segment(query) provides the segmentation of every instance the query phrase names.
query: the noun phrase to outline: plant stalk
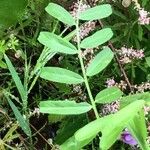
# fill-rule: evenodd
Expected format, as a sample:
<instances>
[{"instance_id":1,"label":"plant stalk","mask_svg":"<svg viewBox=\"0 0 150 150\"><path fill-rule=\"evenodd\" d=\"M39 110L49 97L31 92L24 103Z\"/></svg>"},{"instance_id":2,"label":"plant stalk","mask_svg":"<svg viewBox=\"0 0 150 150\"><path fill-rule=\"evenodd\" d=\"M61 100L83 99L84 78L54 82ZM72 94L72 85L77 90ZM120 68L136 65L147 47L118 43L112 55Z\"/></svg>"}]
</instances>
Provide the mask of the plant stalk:
<instances>
[{"instance_id":1,"label":"plant stalk","mask_svg":"<svg viewBox=\"0 0 150 150\"><path fill-rule=\"evenodd\" d=\"M76 28L77 43L78 52L79 52L78 56L80 63L83 75L86 88L90 99L90 101L92 105L95 115L98 120L99 116L94 100L94 99L92 95L88 81L86 74L85 65L84 67L83 59L81 53L82 53L80 45L80 40L81 42L80 38L80 34L79 23L79 19L80 7L81 1L79 4L78 14L77 12Z\"/></svg>"}]
</instances>

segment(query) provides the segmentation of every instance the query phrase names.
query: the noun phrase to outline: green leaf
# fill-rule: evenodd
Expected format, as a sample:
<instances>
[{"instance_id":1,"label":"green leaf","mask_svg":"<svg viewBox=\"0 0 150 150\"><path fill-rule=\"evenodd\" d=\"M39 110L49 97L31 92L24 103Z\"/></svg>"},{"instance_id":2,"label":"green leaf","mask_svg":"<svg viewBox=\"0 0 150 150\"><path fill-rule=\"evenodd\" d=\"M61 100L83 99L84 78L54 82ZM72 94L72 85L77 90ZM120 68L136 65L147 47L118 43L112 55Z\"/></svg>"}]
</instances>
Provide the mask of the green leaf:
<instances>
[{"instance_id":1,"label":"green leaf","mask_svg":"<svg viewBox=\"0 0 150 150\"><path fill-rule=\"evenodd\" d=\"M49 4L45 9L50 15L56 18L60 21L64 23L70 25L68 26L72 26L75 25L75 21L69 12L59 5L54 3L49 3Z\"/></svg>"},{"instance_id":2,"label":"green leaf","mask_svg":"<svg viewBox=\"0 0 150 150\"><path fill-rule=\"evenodd\" d=\"M27 0L0 0L0 29L3 28L7 28L17 22L22 16L27 5Z\"/></svg>"},{"instance_id":3,"label":"green leaf","mask_svg":"<svg viewBox=\"0 0 150 150\"><path fill-rule=\"evenodd\" d=\"M150 92L145 92L143 93L139 93L126 96L122 97L121 96L120 103L120 107L122 108L131 103L134 101L140 100L144 100L145 102L145 104L150 105Z\"/></svg>"},{"instance_id":4,"label":"green leaf","mask_svg":"<svg viewBox=\"0 0 150 150\"><path fill-rule=\"evenodd\" d=\"M150 0L142 0L142 7L146 6L149 1Z\"/></svg>"},{"instance_id":5,"label":"green leaf","mask_svg":"<svg viewBox=\"0 0 150 150\"><path fill-rule=\"evenodd\" d=\"M102 150L106 150L110 148L113 143L118 139L119 133L120 132L124 129L129 121L133 119L133 118L143 107L145 102L142 100L138 100L140 101L136 101L130 104L115 114L106 116L97 120L93 121L77 131L74 136L77 143L83 147L84 146L90 142L100 131L102 134L100 141L100 147Z\"/></svg>"},{"instance_id":6,"label":"green leaf","mask_svg":"<svg viewBox=\"0 0 150 150\"><path fill-rule=\"evenodd\" d=\"M40 77L45 79L48 80L56 82L64 83L69 84L78 84L84 82L84 79L78 74L73 72L66 69L61 68L57 67L45 67L43 68L42 68L41 72Z\"/></svg>"},{"instance_id":7,"label":"green leaf","mask_svg":"<svg viewBox=\"0 0 150 150\"><path fill-rule=\"evenodd\" d=\"M102 150L107 150L113 145L120 135L120 134L124 128L124 124L123 126L117 126L115 123L116 127L114 128L112 128L110 123L108 123L109 125L108 124L107 129L105 126L102 132L103 135L101 139L100 137L99 148ZM107 130L110 129L109 131Z\"/></svg>"},{"instance_id":8,"label":"green leaf","mask_svg":"<svg viewBox=\"0 0 150 150\"><path fill-rule=\"evenodd\" d=\"M112 116L113 115L109 115L109 116L104 117L91 122L83 127L84 128L79 129L75 134L75 139L79 142L81 143L89 139L89 137L92 141L93 137L95 137L102 129L103 127L104 129L105 124L108 123L108 122ZM87 142L86 144L88 144Z\"/></svg>"},{"instance_id":9,"label":"green leaf","mask_svg":"<svg viewBox=\"0 0 150 150\"><path fill-rule=\"evenodd\" d=\"M18 124L13 124L13 126L9 128L8 132L6 133L3 139L4 142L11 140L12 140L19 137L19 134L14 134L14 133L17 129L18 128Z\"/></svg>"},{"instance_id":10,"label":"green leaf","mask_svg":"<svg viewBox=\"0 0 150 150\"><path fill-rule=\"evenodd\" d=\"M86 75L88 76L92 76L97 74L107 67L107 66L111 61L113 59L114 55L110 48L107 47L105 48L95 56L95 57L89 65L86 71Z\"/></svg>"},{"instance_id":11,"label":"green leaf","mask_svg":"<svg viewBox=\"0 0 150 150\"><path fill-rule=\"evenodd\" d=\"M128 105L115 114L109 121L110 123L111 121L111 124L109 123L103 128L101 132L102 132L102 137L100 139L100 149L103 150L108 150L118 138L123 129L126 128L127 124L137 115L140 110L141 112L141 108L142 110L145 103L143 100L139 100L141 101L136 101ZM119 132L120 130L120 134Z\"/></svg>"},{"instance_id":12,"label":"green leaf","mask_svg":"<svg viewBox=\"0 0 150 150\"><path fill-rule=\"evenodd\" d=\"M100 132L102 133L102 136L100 140L100 149L103 150L108 150L111 146L118 138L118 137L121 132L126 126L129 121L132 120L135 115L143 108L144 102L145 101L135 101L124 108L115 114L106 116L102 118L100 118L96 120L91 122L82 128L78 130L75 134L75 135L70 138L60 146L61 150L71 150L69 149L75 150L79 150L86 145Z\"/></svg>"},{"instance_id":13,"label":"green leaf","mask_svg":"<svg viewBox=\"0 0 150 150\"><path fill-rule=\"evenodd\" d=\"M143 29L140 24L139 26L138 24L138 37L139 41L142 41L143 37Z\"/></svg>"},{"instance_id":14,"label":"green leaf","mask_svg":"<svg viewBox=\"0 0 150 150\"><path fill-rule=\"evenodd\" d=\"M20 79L17 73L10 60L7 56L7 55L4 54L4 57L9 70L13 79L15 83L19 93L23 102L26 103L26 92Z\"/></svg>"},{"instance_id":15,"label":"green leaf","mask_svg":"<svg viewBox=\"0 0 150 150\"><path fill-rule=\"evenodd\" d=\"M38 41L42 44L51 49L51 52L57 52L69 54L77 54L78 52L75 46L70 43L70 42L63 38L61 38L61 37L49 32L40 32L40 34L38 38Z\"/></svg>"},{"instance_id":16,"label":"green leaf","mask_svg":"<svg viewBox=\"0 0 150 150\"><path fill-rule=\"evenodd\" d=\"M60 123L59 130L58 129L57 134L55 138L55 142L60 145L61 144L63 143L72 136L73 136L76 131L88 123L86 114L82 114L82 115L69 116L65 117L62 121L61 119L61 125Z\"/></svg>"},{"instance_id":17,"label":"green leaf","mask_svg":"<svg viewBox=\"0 0 150 150\"><path fill-rule=\"evenodd\" d=\"M120 98L122 95L123 94L121 90L117 87L109 87L111 88L107 88L101 91L96 95L95 102L98 103L110 103Z\"/></svg>"},{"instance_id":18,"label":"green leaf","mask_svg":"<svg viewBox=\"0 0 150 150\"><path fill-rule=\"evenodd\" d=\"M72 91L72 87L70 87L70 85L60 83L54 82L56 83L53 83L56 88L60 90L58 91L64 94L70 94Z\"/></svg>"},{"instance_id":19,"label":"green leaf","mask_svg":"<svg viewBox=\"0 0 150 150\"><path fill-rule=\"evenodd\" d=\"M109 28L105 28L103 29L99 31L98 31L92 35L86 38L82 41L81 42L81 46L80 44L81 48L93 48L103 44L108 41L110 40L113 35L113 33L111 29Z\"/></svg>"},{"instance_id":20,"label":"green leaf","mask_svg":"<svg viewBox=\"0 0 150 150\"><path fill-rule=\"evenodd\" d=\"M79 19L84 20L89 20L91 21L99 19L105 18L112 14L112 10L111 5L107 4L103 4L103 5L96 6L92 8L90 8L84 11L80 14Z\"/></svg>"},{"instance_id":21,"label":"green leaf","mask_svg":"<svg viewBox=\"0 0 150 150\"><path fill-rule=\"evenodd\" d=\"M127 19L126 15L125 15L121 12L118 10L119 11L115 10L113 11L113 15L117 15L115 16L119 17L124 20L128 20ZM121 24L122 24L122 23L121 22Z\"/></svg>"},{"instance_id":22,"label":"green leaf","mask_svg":"<svg viewBox=\"0 0 150 150\"><path fill-rule=\"evenodd\" d=\"M125 96L121 98L121 102L125 101L129 101L134 102L132 101L141 100L150 101L150 92L144 92L145 93L130 94L132 95Z\"/></svg>"},{"instance_id":23,"label":"green leaf","mask_svg":"<svg viewBox=\"0 0 150 150\"><path fill-rule=\"evenodd\" d=\"M49 101L44 101L40 102L40 112L43 113L53 114L60 115L71 115L75 114L73 115L81 114L87 112L92 109L92 106L89 104L85 102L79 103L74 102L76 101L70 101L66 100L64 101L60 100L56 101L48 100Z\"/></svg>"},{"instance_id":24,"label":"green leaf","mask_svg":"<svg viewBox=\"0 0 150 150\"><path fill-rule=\"evenodd\" d=\"M50 114L48 116L48 122L53 123L61 122L65 117L64 115L60 115Z\"/></svg>"},{"instance_id":25,"label":"green leaf","mask_svg":"<svg viewBox=\"0 0 150 150\"><path fill-rule=\"evenodd\" d=\"M146 62L149 67L150 67L150 57L146 57L145 60L146 58Z\"/></svg>"},{"instance_id":26,"label":"green leaf","mask_svg":"<svg viewBox=\"0 0 150 150\"><path fill-rule=\"evenodd\" d=\"M0 62L0 67L6 69L7 67L6 63L4 63L1 59Z\"/></svg>"},{"instance_id":27,"label":"green leaf","mask_svg":"<svg viewBox=\"0 0 150 150\"><path fill-rule=\"evenodd\" d=\"M127 127L134 137L138 143L142 150L148 150L149 148L148 144L146 140L147 136L148 136L147 134L147 130L145 120L144 111L142 110L133 118L134 119L130 121L128 125L128 127Z\"/></svg>"},{"instance_id":28,"label":"green leaf","mask_svg":"<svg viewBox=\"0 0 150 150\"><path fill-rule=\"evenodd\" d=\"M26 135L31 136L30 128L27 122L21 114L18 109L6 94L5 95L6 97L10 106L12 109L19 124L22 129L26 134Z\"/></svg>"},{"instance_id":29,"label":"green leaf","mask_svg":"<svg viewBox=\"0 0 150 150\"><path fill-rule=\"evenodd\" d=\"M80 150L82 149L78 146L77 141L76 141L74 136L71 137L67 140L61 145L60 146L60 150Z\"/></svg>"}]
</instances>

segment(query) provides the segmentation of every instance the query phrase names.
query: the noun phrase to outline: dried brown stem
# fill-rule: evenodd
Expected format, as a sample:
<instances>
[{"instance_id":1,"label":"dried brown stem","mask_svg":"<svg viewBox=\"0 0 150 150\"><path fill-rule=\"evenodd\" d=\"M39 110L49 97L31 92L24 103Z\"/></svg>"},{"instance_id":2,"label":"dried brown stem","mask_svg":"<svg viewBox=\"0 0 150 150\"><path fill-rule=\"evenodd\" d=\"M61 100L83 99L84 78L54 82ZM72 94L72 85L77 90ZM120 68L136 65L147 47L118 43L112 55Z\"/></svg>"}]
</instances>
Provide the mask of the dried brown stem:
<instances>
[{"instance_id":1,"label":"dried brown stem","mask_svg":"<svg viewBox=\"0 0 150 150\"><path fill-rule=\"evenodd\" d=\"M36 135L37 134L49 145L52 149L53 145L50 144L40 132L41 128L40 130L38 130L31 124L30 124L32 128L36 131Z\"/></svg>"},{"instance_id":2,"label":"dried brown stem","mask_svg":"<svg viewBox=\"0 0 150 150\"><path fill-rule=\"evenodd\" d=\"M128 86L131 92L133 92L133 89L131 84L124 69L123 68L122 64L121 64L117 55L116 53L115 56L115 58L121 71ZM112 43L111 43L109 40L108 45L114 53L116 52L116 51Z\"/></svg>"}]
</instances>

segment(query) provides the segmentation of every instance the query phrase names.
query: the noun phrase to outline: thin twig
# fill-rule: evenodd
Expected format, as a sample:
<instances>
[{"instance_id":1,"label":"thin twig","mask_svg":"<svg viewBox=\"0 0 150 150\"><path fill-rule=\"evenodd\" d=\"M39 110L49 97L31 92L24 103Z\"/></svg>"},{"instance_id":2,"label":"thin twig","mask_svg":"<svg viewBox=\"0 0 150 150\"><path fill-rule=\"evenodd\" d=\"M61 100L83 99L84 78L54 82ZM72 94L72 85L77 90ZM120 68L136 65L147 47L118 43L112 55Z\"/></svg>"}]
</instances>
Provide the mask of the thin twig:
<instances>
[{"instance_id":1,"label":"thin twig","mask_svg":"<svg viewBox=\"0 0 150 150\"><path fill-rule=\"evenodd\" d=\"M53 145L49 143L39 131L31 124L30 125L36 132L48 145L49 145L52 149Z\"/></svg>"},{"instance_id":2,"label":"thin twig","mask_svg":"<svg viewBox=\"0 0 150 150\"><path fill-rule=\"evenodd\" d=\"M28 146L26 145L24 141L26 140L21 136L21 133L19 137L19 138L22 143L24 146L26 150L29 150Z\"/></svg>"},{"instance_id":3,"label":"thin twig","mask_svg":"<svg viewBox=\"0 0 150 150\"><path fill-rule=\"evenodd\" d=\"M122 73L129 88L132 93L133 91L133 89L131 84L124 69L123 68L122 64L120 62L118 57L116 53L116 50L113 45L111 41L108 41L108 45L113 52L114 52L115 56L115 58ZM99 22L101 28L105 27L104 26L103 24L99 19L98 23Z\"/></svg>"},{"instance_id":4,"label":"thin twig","mask_svg":"<svg viewBox=\"0 0 150 150\"><path fill-rule=\"evenodd\" d=\"M133 91L133 89L131 84L124 69L123 70L122 64L121 64L117 55L116 53L115 56L115 58L119 66L122 73L129 88L132 93ZM116 52L116 51L112 43L112 41L111 43L109 40L108 45L112 50L114 53Z\"/></svg>"}]
</instances>

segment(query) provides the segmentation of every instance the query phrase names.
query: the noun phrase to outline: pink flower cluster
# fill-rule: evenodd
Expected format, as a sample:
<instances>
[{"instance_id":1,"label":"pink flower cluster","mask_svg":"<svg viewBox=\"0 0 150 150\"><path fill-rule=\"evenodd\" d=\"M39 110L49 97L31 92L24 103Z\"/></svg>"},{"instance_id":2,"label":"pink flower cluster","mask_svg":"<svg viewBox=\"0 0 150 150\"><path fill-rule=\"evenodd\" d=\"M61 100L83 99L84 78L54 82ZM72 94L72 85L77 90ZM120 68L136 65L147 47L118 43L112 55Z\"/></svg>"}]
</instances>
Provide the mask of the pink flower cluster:
<instances>
[{"instance_id":1,"label":"pink flower cluster","mask_svg":"<svg viewBox=\"0 0 150 150\"><path fill-rule=\"evenodd\" d=\"M138 90L137 91L137 92L142 93L148 90L150 90L150 82L149 81L147 82L143 82L142 84L138 85L134 85L134 89Z\"/></svg>"},{"instance_id":2,"label":"pink flower cluster","mask_svg":"<svg viewBox=\"0 0 150 150\"><path fill-rule=\"evenodd\" d=\"M80 26L80 39L82 39L87 36L88 36L90 32L94 30L96 26L96 22L92 21L88 21L90 22L87 22ZM76 42L77 41L77 37L75 36L73 40L74 41Z\"/></svg>"},{"instance_id":3,"label":"pink flower cluster","mask_svg":"<svg viewBox=\"0 0 150 150\"><path fill-rule=\"evenodd\" d=\"M107 87L111 87L115 85L116 83L114 79L112 77L111 79L107 79L106 83L107 85Z\"/></svg>"},{"instance_id":4,"label":"pink flower cluster","mask_svg":"<svg viewBox=\"0 0 150 150\"><path fill-rule=\"evenodd\" d=\"M80 39L82 39L87 36L88 36L90 32L94 30L96 26L96 22L92 21L88 21L90 22L87 22L80 26ZM73 3L73 4L70 8L70 12L73 17L76 18L77 18L77 15L79 7L79 3ZM90 8L90 5L86 4L87 3L83 3L81 4L80 5L80 13ZM75 36L73 39L73 41L77 42L75 41L77 41L77 37Z\"/></svg>"},{"instance_id":5,"label":"pink flower cluster","mask_svg":"<svg viewBox=\"0 0 150 150\"><path fill-rule=\"evenodd\" d=\"M119 52L118 53L120 57L121 58L119 58L121 63L124 64L130 63L132 60L138 59L142 59L144 56L144 51L142 49L138 50L133 49L132 47L130 48L123 47L119 50L115 50Z\"/></svg>"},{"instance_id":6,"label":"pink flower cluster","mask_svg":"<svg viewBox=\"0 0 150 150\"><path fill-rule=\"evenodd\" d=\"M72 15L76 20L78 11L80 11L80 13L88 9L89 7L90 9L90 5L89 5L85 3L80 4L80 10L78 10L79 8L79 4L77 1L76 3L74 2L72 6L68 9L70 9L71 16Z\"/></svg>"},{"instance_id":7,"label":"pink flower cluster","mask_svg":"<svg viewBox=\"0 0 150 150\"><path fill-rule=\"evenodd\" d=\"M150 17L148 17L149 13L150 12L145 11L144 8L138 10L139 12L139 20L138 18L139 24L143 25L147 25L150 24Z\"/></svg>"},{"instance_id":8,"label":"pink flower cluster","mask_svg":"<svg viewBox=\"0 0 150 150\"><path fill-rule=\"evenodd\" d=\"M106 83L108 88L109 87L115 86L121 89L121 90L125 90L127 87L127 83L126 82L122 80L118 83L112 78L108 79L107 79Z\"/></svg>"},{"instance_id":9,"label":"pink flower cluster","mask_svg":"<svg viewBox=\"0 0 150 150\"><path fill-rule=\"evenodd\" d=\"M101 111L101 115L104 116L111 114L113 114L117 112L118 112L118 111L120 107L120 102L118 101L116 101L111 103L105 104L103 105Z\"/></svg>"},{"instance_id":10,"label":"pink flower cluster","mask_svg":"<svg viewBox=\"0 0 150 150\"><path fill-rule=\"evenodd\" d=\"M73 91L80 100L86 101L87 97L86 94L82 89L81 85L73 85Z\"/></svg>"},{"instance_id":11,"label":"pink flower cluster","mask_svg":"<svg viewBox=\"0 0 150 150\"><path fill-rule=\"evenodd\" d=\"M149 12L145 11L144 8L141 7L139 2L137 1L139 0L132 0L132 3L133 1L135 5L135 9L137 10L139 14L138 23L141 25L146 25L150 24L150 17L148 16L149 14Z\"/></svg>"},{"instance_id":12,"label":"pink flower cluster","mask_svg":"<svg viewBox=\"0 0 150 150\"><path fill-rule=\"evenodd\" d=\"M40 114L40 109L38 108L34 108L34 110L29 112L29 116L31 116L29 117L37 115L39 118Z\"/></svg>"}]
</instances>

